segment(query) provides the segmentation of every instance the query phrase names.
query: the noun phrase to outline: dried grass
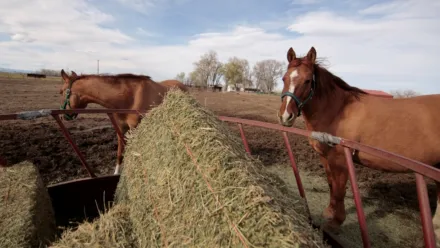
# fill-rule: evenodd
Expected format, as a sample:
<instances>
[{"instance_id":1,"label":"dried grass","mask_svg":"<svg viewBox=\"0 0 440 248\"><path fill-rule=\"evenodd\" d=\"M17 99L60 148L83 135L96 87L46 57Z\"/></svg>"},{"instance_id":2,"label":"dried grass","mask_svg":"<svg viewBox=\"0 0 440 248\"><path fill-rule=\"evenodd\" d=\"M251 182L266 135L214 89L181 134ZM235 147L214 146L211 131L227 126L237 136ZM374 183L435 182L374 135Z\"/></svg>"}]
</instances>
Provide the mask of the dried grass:
<instances>
[{"instance_id":1,"label":"dried grass","mask_svg":"<svg viewBox=\"0 0 440 248\"><path fill-rule=\"evenodd\" d=\"M130 133L125 152L124 166L116 194L117 204L127 204L130 209L130 217L137 240L137 247L319 247L326 247L322 240L322 234L310 226L305 215L304 204L287 191L281 191L286 186L279 178L265 169L260 161L253 159L246 155L241 141L226 125L217 119L213 113L203 107L193 98L187 94L177 90L170 90L162 104L152 110L147 117L143 119L137 128Z\"/></svg>"},{"instance_id":2,"label":"dried grass","mask_svg":"<svg viewBox=\"0 0 440 248\"><path fill-rule=\"evenodd\" d=\"M50 198L46 188L43 183L36 167L31 162L25 161L6 168L0 168L0 247L12 247L16 248L25 247L43 247L50 243L55 236L56 227L54 214Z\"/></svg>"},{"instance_id":3,"label":"dried grass","mask_svg":"<svg viewBox=\"0 0 440 248\"><path fill-rule=\"evenodd\" d=\"M110 209L107 213L103 214L92 223L86 222L79 225L75 230L71 229L63 233L62 238L52 245L51 248L59 248L92 247L96 248L100 247L105 248L112 248L135 247L135 239L131 227L131 223L129 219L128 207L121 205L116 205Z\"/></svg>"}]
</instances>

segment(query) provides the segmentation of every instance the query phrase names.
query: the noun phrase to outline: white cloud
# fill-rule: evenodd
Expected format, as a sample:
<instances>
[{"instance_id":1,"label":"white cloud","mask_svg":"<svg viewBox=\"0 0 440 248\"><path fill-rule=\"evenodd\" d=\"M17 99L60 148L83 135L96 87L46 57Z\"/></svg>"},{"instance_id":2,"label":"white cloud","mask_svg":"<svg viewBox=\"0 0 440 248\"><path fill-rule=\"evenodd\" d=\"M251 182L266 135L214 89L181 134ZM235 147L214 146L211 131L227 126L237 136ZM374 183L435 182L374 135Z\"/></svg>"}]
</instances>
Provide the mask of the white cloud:
<instances>
[{"instance_id":1,"label":"white cloud","mask_svg":"<svg viewBox=\"0 0 440 248\"><path fill-rule=\"evenodd\" d=\"M440 85L434 85L440 78L436 61L440 54L440 5L432 1L409 0L375 5L359 12L364 16L343 16L330 12L312 12L299 17L293 24L289 26L289 30L302 34L303 36L296 40L300 51L307 51L309 44L317 47L318 55L329 57L329 61L333 65L332 70L346 78L349 83L356 84L368 88L370 79L371 86L386 89L404 87L409 87L429 93L427 89L431 88L440 94ZM366 15L376 15L367 19Z\"/></svg>"},{"instance_id":2,"label":"white cloud","mask_svg":"<svg viewBox=\"0 0 440 248\"><path fill-rule=\"evenodd\" d=\"M12 41L0 42L0 52L2 61L17 69L39 69L43 66L55 69L68 68L79 72L92 73L96 72L96 60L100 59L100 72L123 72L144 73L152 76L156 80L171 78L181 71L190 72L193 68L193 62L210 49L216 50L221 60L226 61L230 55L248 59L252 66L258 60L271 58L286 61L286 52L292 46L298 54L305 54L313 45L317 50L318 56L327 57L332 72L345 79L350 84L369 89L380 89L385 90L409 88L426 93L440 93L440 74L436 63L440 53L440 6L433 1L421 0L401 1L372 6L359 12L356 16L350 15L341 15L331 12L311 12L298 16L294 22L285 25L293 32L297 32L301 36L289 38L279 33L270 33L261 28L253 28L241 26L227 32L207 33L194 35L187 44L175 45L148 45L115 29L104 28L100 25L110 26L115 21L113 17L94 8L85 0L28 1L20 0L7 3L2 0L0 4L0 33L9 33ZM148 30L136 29L146 35L151 35Z\"/></svg>"},{"instance_id":3,"label":"white cloud","mask_svg":"<svg viewBox=\"0 0 440 248\"><path fill-rule=\"evenodd\" d=\"M109 43L124 44L132 39L118 30L107 29L98 26L102 24L108 24L114 21L112 16L106 14L91 6L84 0L67 1L65 0L38 0L32 1L20 0L10 1L2 0L0 3L0 31L10 34L14 40L21 41L21 37L25 37L27 41L32 41L37 42L42 45L79 45L102 42Z\"/></svg>"},{"instance_id":4,"label":"white cloud","mask_svg":"<svg viewBox=\"0 0 440 248\"><path fill-rule=\"evenodd\" d=\"M20 33L16 33L11 36L12 41L13 40L15 41L28 42L32 42L36 40L34 39L29 37L29 35Z\"/></svg>"}]
</instances>

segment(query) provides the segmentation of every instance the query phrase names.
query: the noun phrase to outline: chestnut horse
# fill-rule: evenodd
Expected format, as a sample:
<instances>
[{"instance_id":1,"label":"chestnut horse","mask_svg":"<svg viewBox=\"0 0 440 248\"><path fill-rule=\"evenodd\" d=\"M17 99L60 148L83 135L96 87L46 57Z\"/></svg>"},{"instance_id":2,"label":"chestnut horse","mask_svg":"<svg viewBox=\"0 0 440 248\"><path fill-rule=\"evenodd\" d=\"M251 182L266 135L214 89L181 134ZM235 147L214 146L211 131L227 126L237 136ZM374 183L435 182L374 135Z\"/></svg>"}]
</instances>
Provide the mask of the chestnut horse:
<instances>
[{"instance_id":1,"label":"chestnut horse","mask_svg":"<svg viewBox=\"0 0 440 248\"><path fill-rule=\"evenodd\" d=\"M305 57L297 57L292 47L287 52L288 67L283 77L284 85L281 97L281 105L278 114L280 124L291 127L298 116L303 115L307 130L324 132L340 137L383 149L436 167L440 166L440 115L438 109L440 105L440 95L428 95L402 99L392 99L373 96L355 87L349 85L340 78L321 66L316 60L316 51L313 46ZM329 205L323 212L327 227L334 228L340 228L346 217L344 202L348 173L343 148L339 146L331 146L309 139L310 146L320 155L320 160L325 170L330 190L330 198ZM400 165L362 152L355 152L353 158L356 163L381 171L407 173L411 171ZM440 183L436 181L437 187L437 210L434 216L433 221L440 217Z\"/></svg>"},{"instance_id":2,"label":"chestnut horse","mask_svg":"<svg viewBox=\"0 0 440 248\"><path fill-rule=\"evenodd\" d=\"M71 76L67 75L64 70L60 70L64 82L60 90L62 97L62 102L61 109L85 109L89 103L96 103L106 108L115 109L132 109L144 111L146 112L152 108L162 103L163 97L168 90L175 87L185 92L189 92L186 86L177 80L167 80L157 83L148 76L143 75L121 74L109 76L97 75L77 75L73 70ZM112 114L124 136L129 129L136 128L142 117L137 114ZM119 174L122 167L123 154L124 148L122 141L118 135L118 147L116 168L113 174ZM77 114L70 115L66 114L62 118L69 121L76 118Z\"/></svg>"}]
</instances>

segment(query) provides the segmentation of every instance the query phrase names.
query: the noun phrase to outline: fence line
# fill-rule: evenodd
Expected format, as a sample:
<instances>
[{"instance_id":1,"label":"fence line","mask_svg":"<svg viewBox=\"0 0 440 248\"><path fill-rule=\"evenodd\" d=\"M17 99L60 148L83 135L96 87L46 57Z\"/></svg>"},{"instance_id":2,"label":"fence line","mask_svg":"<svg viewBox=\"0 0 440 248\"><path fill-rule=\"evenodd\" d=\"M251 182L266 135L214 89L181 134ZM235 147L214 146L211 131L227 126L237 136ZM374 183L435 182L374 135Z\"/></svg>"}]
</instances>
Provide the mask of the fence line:
<instances>
[{"instance_id":1,"label":"fence line","mask_svg":"<svg viewBox=\"0 0 440 248\"><path fill-rule=\"evenodd\" d=\"M433 225L426 184L424 176L428 177L436 181L440 181L440 170L423 163L402 156L397 154L325 133L309 131L292 127L286 127L276 124L252 120L223 116L218 116L219 120L237 124L239 128L240 133L246 152L251 154L243 126L246 125L265 128L282 132L286 148L288 152L289 158L296 180L300 196L305 200L310 223L311 221L310 212L303 186L287 134L292 133L314 139L320 142L326 143L330 145L339 145L343 147L347 165L359 223L364 247L371 247L367 229L365 215L356 178L352 155L352 150L364 152L397 163L414 172L416 177L416 182L425 246L431 248L436 246ZM67 129L59 117L60 114L107 114L118 136L122 138L122 134L112 116L113 113L120 113L145 114L145 111L124 109L78 109L70 110L44 109L37 111L26 111L13 114L6 114L0 115L0 120L12 120L16 119L27 120L52 116L55 120L66 138L80 159L83 166L88 172L90 177L95 178L96 176L90 169L84 157L76 145L71 138Z\"/></svg>"}]
</instances>

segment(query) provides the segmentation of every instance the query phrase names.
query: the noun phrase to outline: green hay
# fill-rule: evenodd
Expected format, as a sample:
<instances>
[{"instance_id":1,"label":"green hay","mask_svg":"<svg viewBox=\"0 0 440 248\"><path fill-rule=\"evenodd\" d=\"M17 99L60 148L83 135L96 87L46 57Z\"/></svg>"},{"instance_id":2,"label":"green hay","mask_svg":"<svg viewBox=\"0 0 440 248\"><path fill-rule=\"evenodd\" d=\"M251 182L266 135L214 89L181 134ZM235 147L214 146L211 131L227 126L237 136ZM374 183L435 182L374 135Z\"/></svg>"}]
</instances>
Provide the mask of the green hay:
<instances>
[{"instance_id":1,"label":"green hay","mask_svg":"<svg viewBox=\"0 0 440 248\"><path fill-rule=\"evenodd\" d=\"M51 201L46 188L43 183L36 167L31 162L25 161L9 167L0 168L0 247L12 247L16 248L25 247L42 247L48 244L54 239L56 230L54 213L52 208Z\"/></svg>"},{"instance_id":2,"label":"green hay","mask_svg":"<svg viewBox=\"0 0 440 248\"><path fill-rule=\"evenodd\" d=\"M287 192L280 189L286 186L277 176L268 172L259 161L251 158L244 153L244 147L238 136L234 133L211 112L202 107L194 98L180 91L172 90L167 95L162 104L155 108L144 118L136 129L129 133L124 158L124 166L116 193L116 202L127 204L130 208L130 216L139 247L245 247L280 247L328 247L323 243L321 233L308 225L303 203ZM192 152L193 158L189 155L188 151Z\"/></svg>"},{"instance_id":3,"label":"green hay","mask_svg":"<svg viewBox=\"0 0 440 248\"><path fill-rule=\"evenodd\" d=\"M79 247L110 248L135 247L134 243L135 243L128 211L128 207L119 204L113 207L106 213L100 215L100 217L91 223L85 222L80 225L74 230L69 230L64 232L61 239L52 245L51 248L72 248Z\"/></svg>"}]
</instances>

